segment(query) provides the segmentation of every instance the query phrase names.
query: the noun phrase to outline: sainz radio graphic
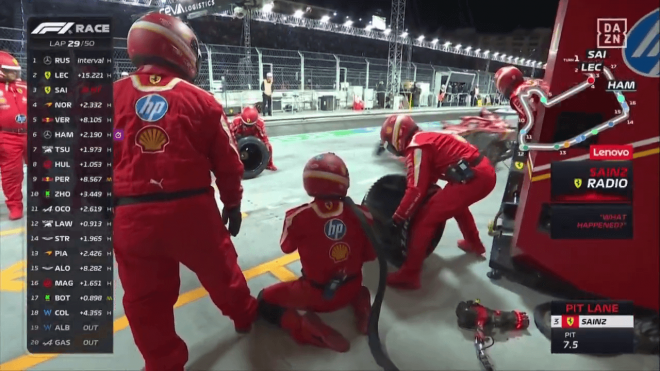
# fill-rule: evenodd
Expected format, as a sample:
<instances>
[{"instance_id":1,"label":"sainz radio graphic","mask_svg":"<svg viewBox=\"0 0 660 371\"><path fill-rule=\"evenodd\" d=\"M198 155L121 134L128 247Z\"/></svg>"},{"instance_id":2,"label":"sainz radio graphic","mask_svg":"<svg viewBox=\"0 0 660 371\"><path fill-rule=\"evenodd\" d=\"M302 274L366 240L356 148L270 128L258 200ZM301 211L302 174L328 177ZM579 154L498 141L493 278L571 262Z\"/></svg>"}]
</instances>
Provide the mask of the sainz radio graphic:
<instances>
[{"instance_id":1,"label":"sainz radio graphic","mask_svg":"<svg viewBox=\"0 0 660 371\"><path fill-rule=\"evenodd\" d=\"M556 162L551 165L551 194L553 202L599 202L628 203L632 201L632 187L633 174L632 161L592 161L568 161Z\"/></svg>"}]
</instances>

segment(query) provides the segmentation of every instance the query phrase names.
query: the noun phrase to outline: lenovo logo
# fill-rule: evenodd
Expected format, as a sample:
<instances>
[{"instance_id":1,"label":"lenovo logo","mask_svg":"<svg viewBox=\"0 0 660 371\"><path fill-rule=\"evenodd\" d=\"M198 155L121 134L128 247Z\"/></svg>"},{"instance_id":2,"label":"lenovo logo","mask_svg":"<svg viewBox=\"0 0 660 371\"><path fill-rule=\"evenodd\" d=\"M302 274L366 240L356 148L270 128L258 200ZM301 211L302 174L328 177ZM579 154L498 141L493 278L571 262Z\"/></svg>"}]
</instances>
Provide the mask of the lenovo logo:
<instances>
[{"instance_id":1,"label":"lenovo logo","mask_svg":"<svg viewBox=\"0 0 660 371\"><path fill-rule=\"evenodd\" d=\"M49 33L65 34L66 33L110 33L110 24L77 24L73 22L45 22L36 27L30 34L36 35L35 34L41 35Z\"/></svg>"},{"instance_id":2,"label":"lenovo logo","mask_svg":"<svg viewBox=\"0 0 660 371\"><path fill-rule=\"evenodd\" d=\"M633 160L633 145L591 145L590 148L590 160Z\"/></svg>"}]
</instances>

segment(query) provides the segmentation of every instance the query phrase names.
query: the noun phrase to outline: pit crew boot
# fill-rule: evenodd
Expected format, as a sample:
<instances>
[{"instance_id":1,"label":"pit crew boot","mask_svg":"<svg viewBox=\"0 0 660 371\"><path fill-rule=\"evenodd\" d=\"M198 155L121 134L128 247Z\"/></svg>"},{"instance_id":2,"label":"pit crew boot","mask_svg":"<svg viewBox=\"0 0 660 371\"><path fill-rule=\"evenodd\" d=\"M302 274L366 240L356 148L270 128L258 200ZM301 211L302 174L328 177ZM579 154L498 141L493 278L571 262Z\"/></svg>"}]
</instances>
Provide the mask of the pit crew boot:
<instances>
[{"instance_id":1,"label":"pit crew boot","mask_svg":"<svg viewBox=\"0 0 660 371\"><path fill-rule=\"evenodd\" d=\"M467 253L469 253L481 256L486 252L485 246L480 241L472 243L467 241L468 240L460 240L457 242L457 246L461 249Z\"/></svg>"},{"instance_id":2,"label":"pit crew boot","mask_svg":"<svg viewBox=\"0 0 660 371\"><path fill-rule=\"evenodd\" d=\"M276 166L272 164L269 164L266 169L272 171L276 171L278 170Z\"/></svg>"},{"instance_id":3,"label":"pit crew boot","mask_svg":"<svg viewBox=\"0 0 660 371\"><path fill-rule=\"evenodd\" d=\"M389 273L387 279L387 285L397 289L410 290L416 290L421 288L421 272L408 269L403 267L396 272Z\"/></svg>"},{"instance_id":4,"label":"pit crew boot","mask_svg":"<svg viewBox=\"0 0 660 371\"><path fill-rule=\"evenodd\" d=\"M361 334L366 335L368 331L368 327L369 319L371 308L371 296L369 291L367 287L362 286L359 292L356 297L351 303L356 319L356 325L357 329Z\"/></svg>"},{"instance_id":5,"label":"pit crew boot","mask_svg":"<svg viewBox=\"0 0 660 371\"><path fill-rule=\"evenodd\" d=\"M10 208L9 209L9 220L18 220L23 218L23 212L22 207L12 207Z\"/></svg>"},{"instance_id":6,"label":"pit crew boot","mask_svg":"<svg viewBox=\"0 0 660 371\"><path fill-rule=\"evenodd\" d=\"M315 313L309 312L303 315L298 314L296 310L288 309L283 315L280 322L280 326L284 329L300 344L307 344L329 349L342 353L347 352L350 348L350 342L338 332L323 322Z\"/></svg>"},{"instance_id":7,"label":"pit crew boot","mask_svg":"<svg viewBox=\"0 0 660 371\"><path fill-rule=\"evenodd\" d=\"M259 315L258 310L258 304L256 299L250 299L254 302L248 307L248 315L243 319L239 321L235 320L234 321L235 332L239 334L246 334L250 332L252 328L252 324L257 320Z\"/></svg>"}]
</instances>

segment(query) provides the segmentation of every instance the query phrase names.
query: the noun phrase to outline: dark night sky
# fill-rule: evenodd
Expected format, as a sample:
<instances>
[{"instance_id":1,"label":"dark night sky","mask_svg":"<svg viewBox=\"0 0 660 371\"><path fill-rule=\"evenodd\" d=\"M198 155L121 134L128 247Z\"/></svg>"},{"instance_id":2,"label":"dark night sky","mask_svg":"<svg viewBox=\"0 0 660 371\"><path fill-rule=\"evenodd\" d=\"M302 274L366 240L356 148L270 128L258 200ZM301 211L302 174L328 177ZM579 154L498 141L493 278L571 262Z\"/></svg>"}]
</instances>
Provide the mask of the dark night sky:
<instances>
[{"instance_id":1,"label":"dark night sky","mask_svg":"<svg viewBox=\"0 0 660 371\"><path fill-rule=\"evenodd\" d=\"M539 1L525 0L407 0L406 13L406 25L412 32L423 33L430 37L439 28L452 29L463 27L475 27L478 32L491 32L504 33L509 32L516 28L553 27L559 0L543 0ZM335 10L346 15L369 18L376 9L381 9L389 22L391 0L296 0L297 2L320 6Z\"/></svg>"}]
</instances>

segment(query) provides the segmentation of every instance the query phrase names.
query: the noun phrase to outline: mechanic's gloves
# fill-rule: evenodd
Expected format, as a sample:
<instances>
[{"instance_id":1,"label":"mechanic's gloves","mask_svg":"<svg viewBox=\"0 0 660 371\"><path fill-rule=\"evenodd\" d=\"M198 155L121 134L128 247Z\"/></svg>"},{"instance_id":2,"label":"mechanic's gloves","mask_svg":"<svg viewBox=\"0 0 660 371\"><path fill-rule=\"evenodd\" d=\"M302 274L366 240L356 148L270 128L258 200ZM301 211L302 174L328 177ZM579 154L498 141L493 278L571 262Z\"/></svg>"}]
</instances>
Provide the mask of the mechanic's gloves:
<instances>
[{"instance_id":1,"label":"mechanic's gloves","mask_svg":"<svg viewBox=\"0 0 660 371\"><path fill-rule=\"evenodd\" d=\"M242 221L242 214L240 208L240 204L238 206L231 208L224 207L222 213L223 224L226 225L229 232L233 237L237 236L240 230L241 225Z\"/></svg>"},{"instance_id":2,"label":"mechanic's gloves","mask_svg":"<svg viewBox=\"0 0 660 371\"><path fill-rule=\"evenodd\" d=\"M375 154L376 156L380 156L385 150L385 146L381 143L380 142L376 150Z\"/></svg>"}]
</instances>

